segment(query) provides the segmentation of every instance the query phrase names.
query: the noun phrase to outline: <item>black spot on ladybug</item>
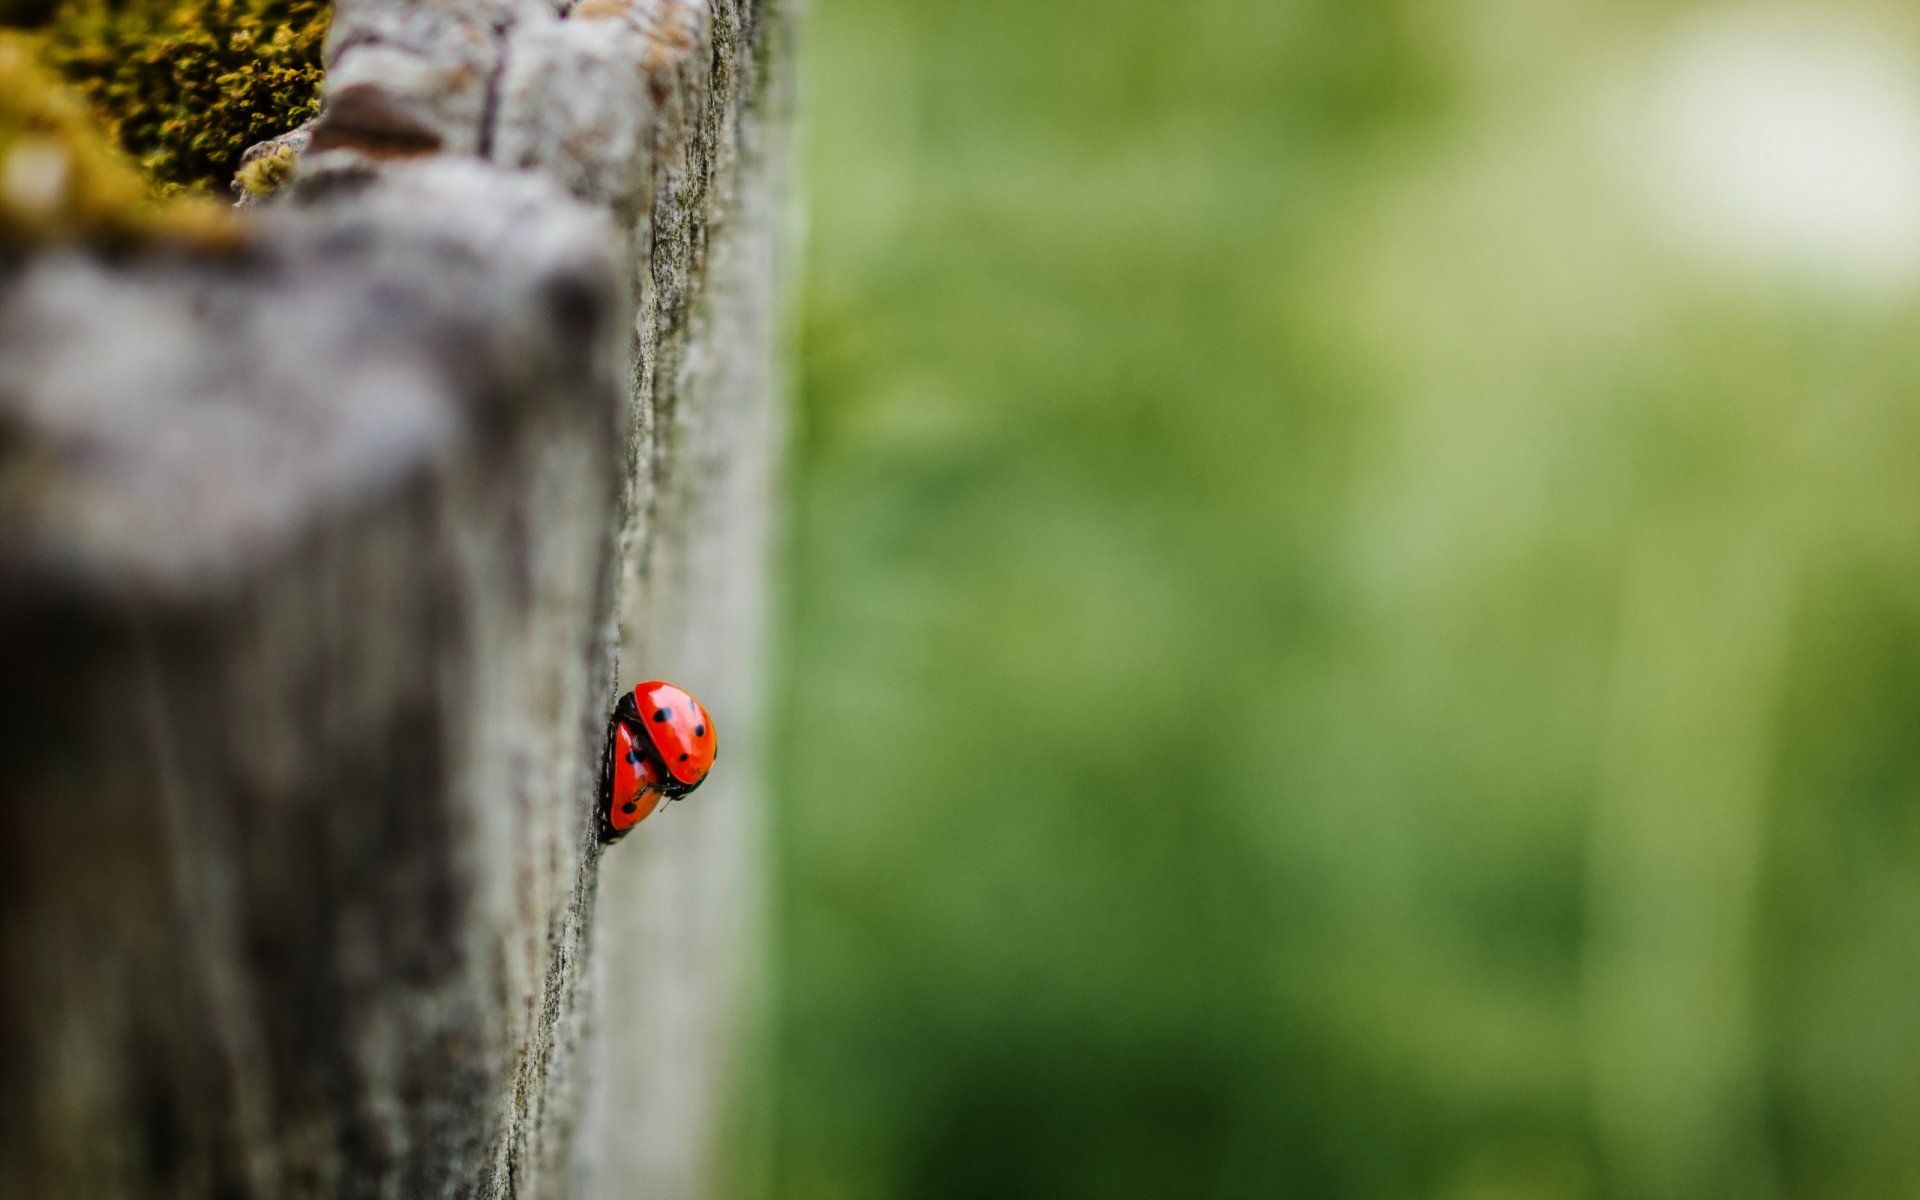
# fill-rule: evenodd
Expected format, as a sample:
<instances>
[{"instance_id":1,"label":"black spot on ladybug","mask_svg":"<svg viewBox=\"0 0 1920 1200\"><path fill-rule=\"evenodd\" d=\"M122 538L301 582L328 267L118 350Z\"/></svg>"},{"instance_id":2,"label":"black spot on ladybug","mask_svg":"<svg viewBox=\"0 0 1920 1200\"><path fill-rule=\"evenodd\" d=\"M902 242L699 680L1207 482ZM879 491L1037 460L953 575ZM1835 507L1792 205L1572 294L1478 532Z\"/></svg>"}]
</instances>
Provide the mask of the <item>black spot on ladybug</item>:
<instances>
[{"instance_id":1,"label":"black spot on ladybug","mask_svg":"<svg viewBox=\"0 0 1920 1200\"><path fill-rule=\"evenodd\" d=\"M706 735L706 728L703 724L695 726L694 734L697 738Z\"/></svg>"},{"instance_id":2,"label":"black spot on ladybug","mask_svg":"<svg viewBox=\"0 0 1920 1200\"><path fill-rule=\"evenodd\" d=\"M663 723L669 720L672 714L670 709L664 707L657 710L653 715L653 720L657 723Z\"/></svg>"},{"instance_id":3,"label":"black spot on ladybug","mask_svg":"<svg viewBox=\"0 0 1920 1200\"><path fill-rule=\"evenodd\" d=\"M638 807L637 802L629 801L623 807L622 811L626 814L632 814L636 812Z\"/></svg>"},{"instance_id":4,"label":"black spot on ladybug","mask_svg":"<svg viewBox=\"0 0 1920 1200\"><path fill-rule=\"evenodd\" d=\"M631 765L638 766L640 761L639 755L636 750L630 748L626 754L626 761Z\"/></svg>"},{"instance_id":5,"label":"black spot on ladybug","mask_svg":"<svg viewBox=\"0 0 1920 1200\"><path fill-rule=\"evenodd\" d=\"M690 756L686 753L681 753L679 757L678 761L684 762L688 760Z\"/></svg>"}]
</instances>

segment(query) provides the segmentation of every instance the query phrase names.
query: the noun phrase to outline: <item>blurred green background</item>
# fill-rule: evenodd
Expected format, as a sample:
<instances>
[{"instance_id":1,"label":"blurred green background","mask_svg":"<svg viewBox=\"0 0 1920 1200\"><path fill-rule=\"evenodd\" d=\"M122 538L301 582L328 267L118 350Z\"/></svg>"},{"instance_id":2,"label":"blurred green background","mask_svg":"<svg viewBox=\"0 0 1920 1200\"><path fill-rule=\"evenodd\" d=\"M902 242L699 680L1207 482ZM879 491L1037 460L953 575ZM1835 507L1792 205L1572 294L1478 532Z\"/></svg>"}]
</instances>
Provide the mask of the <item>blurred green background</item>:
<instances>
[{"instance_id":1,"label":"blurred green background","mask_svg":"<svg viewBox=\"0 0 1920 1200\"><path fill-rule=\"evenodd\" d=\"M958 1197L1920 1198L1920 271L1920 38L1896 4L1691 5L1628 0L811 0L803 27L805 251L774 910L777 943L770 1188L777 1198Z\"/></svg>"}]
</instances>

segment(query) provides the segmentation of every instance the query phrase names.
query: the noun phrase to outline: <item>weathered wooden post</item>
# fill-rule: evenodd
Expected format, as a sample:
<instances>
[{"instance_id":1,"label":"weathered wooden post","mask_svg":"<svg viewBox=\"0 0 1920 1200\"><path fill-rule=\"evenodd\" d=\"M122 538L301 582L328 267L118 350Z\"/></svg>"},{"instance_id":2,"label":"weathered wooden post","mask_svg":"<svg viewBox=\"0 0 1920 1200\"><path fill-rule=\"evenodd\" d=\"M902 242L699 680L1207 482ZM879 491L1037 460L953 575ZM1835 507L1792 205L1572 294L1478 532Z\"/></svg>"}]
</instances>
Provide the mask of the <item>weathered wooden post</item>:
<instances>
[{"instance_id":1,"label":"weathered wooden post","mask_svg":"<svg viewBox=\"0 0 1920 1200\"><path fill-rule=\"evenodd\" d=\"M107 263L74 251L30 255L0 276L0 1196L695 1196L710 1192L757 946L760 627L779 427L774 356L788 79L787 14L768 0L586 0L567 13L535 0L340 0L331 42L327 108L289 195L262 209L249 247L214 257L159 252ZM601 858L589 809L605 712L618 683L654 674L685 681L716 713L723 757L707 786Z\"/></svg>"}]
</instances>

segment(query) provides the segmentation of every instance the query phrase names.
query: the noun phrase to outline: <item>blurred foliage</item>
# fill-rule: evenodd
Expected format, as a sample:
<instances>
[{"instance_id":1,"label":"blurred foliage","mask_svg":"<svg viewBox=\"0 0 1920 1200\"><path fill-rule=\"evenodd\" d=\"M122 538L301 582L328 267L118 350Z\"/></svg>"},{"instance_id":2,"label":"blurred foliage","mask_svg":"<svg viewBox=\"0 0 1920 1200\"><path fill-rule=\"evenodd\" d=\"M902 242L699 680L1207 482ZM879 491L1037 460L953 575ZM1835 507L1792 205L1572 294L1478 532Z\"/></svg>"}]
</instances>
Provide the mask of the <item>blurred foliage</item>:
<instances>
[{"instance_id":1,"label":"blurred foliage","mask_svg":"<svg viewBox=\"0 0 1920 1200\"><path fill-rule=\"evenodd\" d=\"M327 0L60 0L51 6L26 0L1 0L0 18L37 28L42 57L90 103L108 136L145 170L163 196L194 189L225 195L244 151L253 144L286 132L318 114L323 76L322 50L332 14Z\"/></svg>"},{"instance_id":2,"label":"blurred foliage","mask_svg":"<svg viewBox=\"0 0 1920 1200\"><path fill-rule=\"evenodd\" d=\"M1663 229L1588 118L1612 71L1629 79L1686 5L1392 0L814 0L806 25L807 252L776 916L780 945L772 1188L779 1197L1851 1197L1920 1197L1920 479L1913 290L1867 292L1696 256Z\"/></svg>"},{"instance_id":3,"label":"blurred foliage","mask_svg":"<svg viewBox=\"0 0 1920 1200\"><path fill-rule=\"evenodd\" d=\"M240 236L228 213L202 201L183 201L163 206L154 204L150 183L135 165L108 142L85 104L39 59L37 43L28 35L0 28L0 250L78 241L107 246L127 246L161 238L211 248L230 244Z\"/></svg>"}]
</instances>

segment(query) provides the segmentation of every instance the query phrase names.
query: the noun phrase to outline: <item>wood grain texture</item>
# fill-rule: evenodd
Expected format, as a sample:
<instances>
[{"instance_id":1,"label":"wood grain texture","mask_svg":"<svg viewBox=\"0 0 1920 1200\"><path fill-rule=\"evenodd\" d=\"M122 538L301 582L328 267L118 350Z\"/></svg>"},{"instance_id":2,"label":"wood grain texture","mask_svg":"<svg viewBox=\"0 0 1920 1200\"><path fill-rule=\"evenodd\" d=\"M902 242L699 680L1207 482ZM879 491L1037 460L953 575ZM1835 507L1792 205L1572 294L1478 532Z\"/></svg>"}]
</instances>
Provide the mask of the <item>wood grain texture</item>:
<instances>
[{"instance_id":1,"label":"wood grain texture","mask_svg":"<svg viewBox=\"0 0 1920 1200\"><path fill-rule=\"evenodd\" d=\"M254 245L217 261L157 256L108 264L71 253L10 264L0 285L0 934L0 1196L699 1196L715 1190L758 952L762 628L779 438L776 344L787 100L786 15L767 3L642 1L572 18L545 6L356 0L339 8L328 107L291 198L263 207ZM651 674L683 680L712 708L724 742L713 780L601 858L590 808L605 713L618 685Z\"/></svg>"}]
</instances>

